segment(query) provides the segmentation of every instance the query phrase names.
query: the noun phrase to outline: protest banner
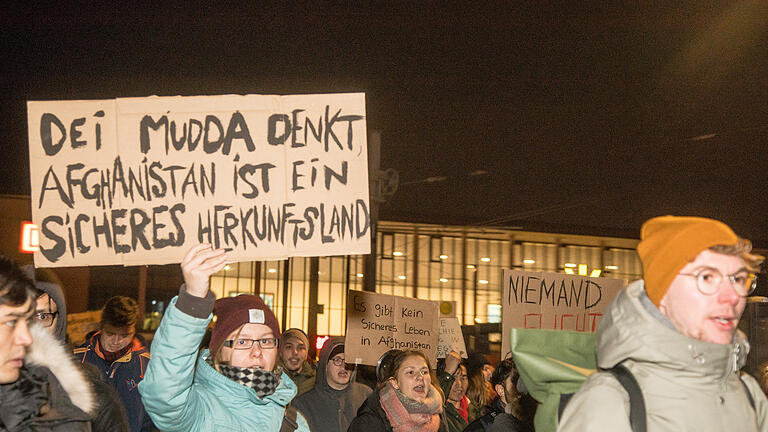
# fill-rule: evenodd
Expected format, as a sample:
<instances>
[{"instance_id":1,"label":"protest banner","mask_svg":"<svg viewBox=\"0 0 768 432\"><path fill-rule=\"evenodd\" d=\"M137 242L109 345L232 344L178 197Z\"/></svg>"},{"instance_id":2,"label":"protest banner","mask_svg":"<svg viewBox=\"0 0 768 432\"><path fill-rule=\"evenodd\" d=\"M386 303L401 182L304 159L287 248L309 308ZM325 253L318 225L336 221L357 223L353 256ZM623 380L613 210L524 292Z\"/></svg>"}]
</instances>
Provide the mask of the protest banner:
<instances>
[{"instance_id":1,"label":"protest banner","mask_svg":"<svg viewBox=\"0 0 768 432\"><path fill-rule=\"evenodd\" d=\"M534 328L591 332L596 330L605 309L624 286L624 281L619 279L602 278L546 272L533 272L505 269L502 276L502 358L509 350L509 337L511 328Z\"/></svg>"},{"instance_id":2,"label":"protest banner","mask_svg":"<svg viewBox=\"0 0 768 432\"><path fill-rule=\"evenodd\" d=\"M122 264L126 265L178 263L192 245L203 242L229 250L231 261L283 259L290 256L314 256L370 253L366 125L364 93L315 95L243 95L125 98L83 101L28 101L29 142L33 219L40 231L40 251L35 253L35 265L41 267Z\"/></svg>"},{"instance_id":3,"label":"protest banner","mask_svg":"<svg viewBox=\"0 0 768 432\"><path fill-rule=\"evenodd\" d=\"M457 317L442 317L441 316L439 326L440 331L436 358L445 358L449 352L454 351L460 354L462 358L468 358L468 356L460 324Z\"/></svg>"},{"instance_id":4,"label":"protest banner","mask_svg":"<svg viewBox=\"0 0 768 432\"><path fill-rule=\"evenodd\" d=\"M439 337L438 304L433 301L360 291L350 290L348 295L345 345L346 361L350 363L376 365L380 356L391 349L412 349L421 351L435 364Z\"/></svg>"}]
</instances>

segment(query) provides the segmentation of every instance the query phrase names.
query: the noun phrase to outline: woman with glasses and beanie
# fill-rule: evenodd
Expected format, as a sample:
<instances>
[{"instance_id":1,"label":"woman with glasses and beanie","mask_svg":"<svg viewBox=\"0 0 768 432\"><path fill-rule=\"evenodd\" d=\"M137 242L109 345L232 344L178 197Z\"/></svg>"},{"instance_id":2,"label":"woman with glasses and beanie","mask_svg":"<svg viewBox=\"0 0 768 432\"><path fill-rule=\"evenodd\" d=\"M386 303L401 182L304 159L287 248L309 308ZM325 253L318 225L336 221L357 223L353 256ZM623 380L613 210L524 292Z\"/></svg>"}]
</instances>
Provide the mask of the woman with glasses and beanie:
<instances>
[{"instance_id":1,"label":"woman with glasses and beanie","mask_svg":"<svg viewBox=\"0 0 768 432\"><path fill-rule=\"evenodd\" d=\"M407 350L397 353L392 360L390 377L379 385L379 389L371 394L363 404L349 427L347 432L438 432L447 432L448 428L442 417L443 409L443 398L440 392L432 383L429 361L421 351Z\"/></svg>"},{"instance_id":2,"label":"woman with glasses and beanie","mask_svg":"<svg viewBox=\"0 0 768 432\"><path fill-rule=\"evenodd\" d=\"M163 431L280 431L284 421L294 430L309 431L306 421L292 410L287 414L286 407L296 394L296 386L277 365L280 330L276 317L258 296L246 295L216 300L209 288L209 277L226 266L227 255L223 249L213 249L211 245L203 244L192 248L183 259L181 265L185 283L181 288L178 296L171 301L154 338L152 360L139 387L146 408L156 425ZM209 348L198 354L198 346L213 315L217 318L213 328Z\"/></svg>"}]
</instances>

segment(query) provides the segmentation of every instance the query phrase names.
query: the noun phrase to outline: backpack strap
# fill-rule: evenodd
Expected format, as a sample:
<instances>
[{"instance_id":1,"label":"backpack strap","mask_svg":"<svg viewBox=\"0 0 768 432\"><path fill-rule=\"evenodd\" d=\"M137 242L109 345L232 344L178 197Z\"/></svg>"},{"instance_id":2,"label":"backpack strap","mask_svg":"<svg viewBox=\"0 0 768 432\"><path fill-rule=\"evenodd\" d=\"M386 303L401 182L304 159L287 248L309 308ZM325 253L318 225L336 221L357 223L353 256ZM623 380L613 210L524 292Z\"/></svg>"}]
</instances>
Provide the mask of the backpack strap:
<instances>
[{"instance_id":1,"label":"backpack strap","mask_svg":"<svg viewBox=\"0 0 768 432\"><path fill-rule=\"evenodd\" d=\"M286 407L283 419L280 430L280 432L292 432L298 429L297 416L297 411L295 407L291 405L286 406Z\"/></svg>"},{"instance_id":2,"label":"backpack strap","mask_svg":"<svg viewBox=\"0 0 768 432\"><path fill-rule=\"evenodd\" d=\"M637 381L631 372L624 366L620 364L604 371L611 373L624 388L629 397L630 409L629 420L633 432L646 432L647 428L646 421L646 412L644 400L641 389Z\"/></svg>"}]
</instances>

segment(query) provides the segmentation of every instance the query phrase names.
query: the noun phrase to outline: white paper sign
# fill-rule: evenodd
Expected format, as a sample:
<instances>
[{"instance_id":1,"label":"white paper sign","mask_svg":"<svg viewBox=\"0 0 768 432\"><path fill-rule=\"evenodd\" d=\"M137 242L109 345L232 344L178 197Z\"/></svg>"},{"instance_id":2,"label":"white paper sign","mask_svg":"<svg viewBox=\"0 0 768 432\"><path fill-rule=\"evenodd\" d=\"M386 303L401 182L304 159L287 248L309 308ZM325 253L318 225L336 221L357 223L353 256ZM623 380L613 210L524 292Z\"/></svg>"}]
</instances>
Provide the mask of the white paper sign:
<instances>
[{"instance_id":1,"label":"white paper sign","mask_svg":"<svg viewBox=\"0 0 768 432\"><path fill-rule=\"evenodd\" d=\"M460 354L462 358L468 358L465 344L460 324L457 318L445 318L441 317L439 320L440 324L440 329L437 354L437 358L445 358L449 352L454 351Z\"/></svg>"}]
</instances>

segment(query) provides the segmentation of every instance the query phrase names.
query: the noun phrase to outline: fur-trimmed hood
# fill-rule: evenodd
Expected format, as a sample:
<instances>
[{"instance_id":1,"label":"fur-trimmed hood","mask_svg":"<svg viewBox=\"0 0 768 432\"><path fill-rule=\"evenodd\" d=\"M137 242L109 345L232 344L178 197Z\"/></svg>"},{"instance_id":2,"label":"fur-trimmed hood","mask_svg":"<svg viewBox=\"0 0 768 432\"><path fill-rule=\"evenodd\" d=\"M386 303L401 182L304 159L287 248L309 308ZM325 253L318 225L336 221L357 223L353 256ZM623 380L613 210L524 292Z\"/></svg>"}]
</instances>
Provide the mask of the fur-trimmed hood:
<instances>
[{"instance_id":1,"label":"fur-trimmed hood","mask_svg":"<svg viewBox=\"0 0 768 432\"><path fill-rule=\"evenodd\" d=\"M43 327L36 325L30 325L30 332L34 341L27 351L25 359L26 364L45 367L51 371L66 392L73 404L85 412L93 415L96 411L96 403L91 385L82 367L75 362L71 352L64 343L56 338Z\"/></svg>"}]
</instances>

